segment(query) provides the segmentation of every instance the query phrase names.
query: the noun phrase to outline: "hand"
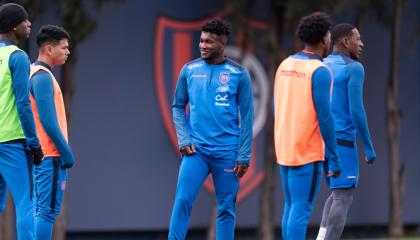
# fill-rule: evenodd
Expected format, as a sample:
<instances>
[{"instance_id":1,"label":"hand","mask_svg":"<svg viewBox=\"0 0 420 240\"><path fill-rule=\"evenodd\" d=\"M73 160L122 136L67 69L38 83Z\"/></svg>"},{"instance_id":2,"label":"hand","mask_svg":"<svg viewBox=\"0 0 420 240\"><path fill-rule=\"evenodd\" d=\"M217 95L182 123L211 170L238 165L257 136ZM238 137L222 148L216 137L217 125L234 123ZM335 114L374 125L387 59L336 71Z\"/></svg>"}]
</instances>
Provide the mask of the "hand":
<instances>
[{"instance_id":1,"label":"hand","mask_svg":"<svg viewBox=\"0 0 420 240\"><path fill-rule=\"evenodd\" d=\"M365 157L365 162L368 164L373 164L376 158L376 154L374 150L370 151L367 151Z\"/></svg>"},{"instance_id":2,"label":"hand","mask_svg":"<svg viewBox=\"0 0 420 240\"><path fill-rule=\"evenodd\" d=\"M44 156L40 145L38 145L31 148L29 154L32 159L33 164L38 165L40 164Z\"/></svg>"},{"instance_id":3,"label":"hand","mask_svg":"<svg viewBox=\"0 0 420 240\"><path fill-rule=\"evenodd\" d=\"M327 177L328 175L328 177L332 177L336 178L340 176L341 172L342 171L331 172L333 171L328 171Z\"/></svg>"},{"instance_id":4,"label":"hand","mask_svg":"<svg viewBox=\"0 0 420 240\"><path fill-rule=\"evenodd\" d=\"M238 178L240 178L244 176L247 171L248 167L248 164L242 163L235 163L235 166L234 171L235 171Z\"/></svg>"},{"instance_id":5,"label":"hand","mask_svg":"<svg viewBox=\"0 0 420 240\"><path fill-rule=\"evenodd\" d=\"M60 163L61 168L68 169L66 168L70 168L74 165L75 161L73 154L70 151L69 154L63 155L61 156L60 160L59 164Z\"/></svg>"},{"instance_id":6,"label":"hand","mask_svg":"<svg viewBox=\"0 0 420 240\"><path fill-rule=\"evenodd\" d=\"M373 164L375 160L373 159L374 160L369 160L367 156L365 156L365 161L367 164L372 165Z\"/></svg>"},{"instance_id":7,"label":"hand","mask_svg":"<svg viewBox=\"0 0 420 240\"><path fill-rule=\"evenodd\" d=\"M74 164L74 160L70 162L69 161L65 162L62 158L60 161L60 164L61 168L68 169L66 168L71 168Z\"/></svg>"},{"instance_id":8,"label":"hand","mask_svg":"<svg viewBox=\"0 0 420 240\"><path fill-rule=\"evenodd\" d=\"M195 146L194 144L190 144L192 145L187 145L180 148L180 151L181 155L185 156L185 155L189 156L187 155L191 155L195 153L196 153Z\"/></svg>"}]
</instances>

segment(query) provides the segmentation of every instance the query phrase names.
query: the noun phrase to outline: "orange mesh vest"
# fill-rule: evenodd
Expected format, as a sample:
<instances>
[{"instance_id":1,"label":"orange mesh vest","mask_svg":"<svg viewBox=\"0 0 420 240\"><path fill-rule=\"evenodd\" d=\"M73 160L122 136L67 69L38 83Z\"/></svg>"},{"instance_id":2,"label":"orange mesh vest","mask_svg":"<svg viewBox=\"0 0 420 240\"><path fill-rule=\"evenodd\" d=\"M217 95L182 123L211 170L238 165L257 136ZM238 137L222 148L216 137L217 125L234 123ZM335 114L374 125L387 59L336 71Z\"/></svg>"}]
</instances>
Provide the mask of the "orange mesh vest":
<instances>
[{"instance_id":1,"label":"orange mesh vest","mask_svg":"<svg viewBox=\"0 0 420 240\"><path fill-rule=\"evenodd\" d=\"M58 123L61 130L66 140L68 139L67 126L66 115L65 110L64 103L61 90L54 76L50 70L40 65L31 65L30 80L37 71L42 70L46 71L51 77L53 82L54 98L55 108L57 116ZM56 157L60 156L60 155L53 142L48 135L44 129L40 121L39 115L35 100L30 93L30 99L35 120L36 130L44 156L49 157Z\"/></svg>"},{"instance_id":2,"label":"orange mesh vest","mask_svg":"<svg viewBox=\"0 0 420 240\"><path fill-rule=\"evenodd\" d=\"M314 105L312 95L312 76L315 70L325 64L318 60L310 60L294 59L289 57L281 63L276 73L274 89L275 139L275 146L277 161L280 165L291 166L298 166L317 161L324 160L324 144L320 130L316 111Z\"/></svg>"}]
</instances>

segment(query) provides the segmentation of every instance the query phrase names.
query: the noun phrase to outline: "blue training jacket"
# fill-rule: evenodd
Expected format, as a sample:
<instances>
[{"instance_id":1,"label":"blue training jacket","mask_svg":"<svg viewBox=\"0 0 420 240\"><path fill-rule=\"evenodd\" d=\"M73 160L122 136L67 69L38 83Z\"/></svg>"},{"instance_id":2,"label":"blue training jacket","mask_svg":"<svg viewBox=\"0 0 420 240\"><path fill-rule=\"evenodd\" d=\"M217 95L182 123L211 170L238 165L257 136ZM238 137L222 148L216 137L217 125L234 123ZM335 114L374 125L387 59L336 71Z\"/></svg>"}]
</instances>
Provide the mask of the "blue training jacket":
<instances>
[{"instance_id":1,"label":"blue training jacket","mask_svg":"<svg viewBox=\"0 0 420 240\"><path fill-rule=\"evenodd\" d=\"M334 77L334 81L332 99L332 108L336 130L336 138L352 141L356 141L356 133L357 133L363 145L365 154L369 160L374 160L376 157L368 127L367 119L363 104L363 93L364 71L363 65L359 62L352 59L348 56L342 53L334 52L322 61L331 69Z\"/></svg>"},{"instance_id":2,"label":"blue training jacket","mask_svg":"<svg viewBox=\"0 0 420 240\"><path fill-rule=\"evenodd\" d=\"M173 111L173 119L176 129L179 147L194 144L209 151L237 151L237 162L249 164L252 146L253 110L253 97L251 80L248 71L237 63L232 60L228 59L219 64L214 65L206 63L203 59L199 58L184 65L179 76L172 107ZM188 103L189 107L188 118L187 120L185 108Z\"/></svg>"}]
</instances>

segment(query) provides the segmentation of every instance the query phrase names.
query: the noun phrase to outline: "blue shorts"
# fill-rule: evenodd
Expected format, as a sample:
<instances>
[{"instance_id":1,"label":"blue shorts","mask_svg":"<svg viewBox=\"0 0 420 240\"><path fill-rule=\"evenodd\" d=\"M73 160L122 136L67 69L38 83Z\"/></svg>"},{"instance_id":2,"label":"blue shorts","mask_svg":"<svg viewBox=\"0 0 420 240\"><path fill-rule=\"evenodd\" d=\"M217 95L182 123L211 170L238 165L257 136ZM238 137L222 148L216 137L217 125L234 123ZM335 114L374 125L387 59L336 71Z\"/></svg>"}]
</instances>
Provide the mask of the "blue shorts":
<instances>
[{"instance_id":1,"label":"blue shorts","mask_svg":"<svg viewBox=\"0 0 420 240\"><path fill-rule=\"evenodd\" d=\"M355 144L353 144L353 147L349 146L345 146L338 144L337 148L338 152L341 162L342 166L342 170L340 176L337 178L331 177L327 177L327 181L331 189L340 188L348 188L352 187L356 188L358 183L359 175L359 161L358 157L357 148ZM326 162L327 165L327 161Z\"/></svg>"}]
</instances>

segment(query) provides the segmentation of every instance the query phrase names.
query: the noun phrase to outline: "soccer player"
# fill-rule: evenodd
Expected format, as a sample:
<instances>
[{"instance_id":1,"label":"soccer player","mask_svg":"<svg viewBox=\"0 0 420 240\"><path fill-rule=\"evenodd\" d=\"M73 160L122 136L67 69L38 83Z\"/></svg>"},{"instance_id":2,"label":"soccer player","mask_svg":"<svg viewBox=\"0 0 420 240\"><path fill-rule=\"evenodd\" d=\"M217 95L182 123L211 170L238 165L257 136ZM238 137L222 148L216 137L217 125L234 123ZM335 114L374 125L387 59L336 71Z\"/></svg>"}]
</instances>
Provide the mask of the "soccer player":
<instances>
[{"instance_id":1,"label":"soccer player","mask_svg":"<svg viewBox=\"0 0 420 240\"><path fill-rule=\"evenodd\" d=\"M39 47L39 53L37 61L31 65L31 81L30 98L35 118L36 130L40 140L42 149L45 155L40 164L35 166L34 175L36 197L35 226L37 239L48 240L52 238L52 227L57 215L59 214L66 184L67 178L67 168L71 168L75 161L70 147L67 141L67 125L64 104L61 90L51 70L54 67L65 63L70 53L68 47L69 35L63 28L52 25L42 26L37 36L37 44Z\"/></svg>"},{"instance_id":2,"label":"soccer player","mask_svg":"<svg viewBox=\"0 0 420 240\"><path fill-rule=\"evenodd\" d=\"M338 151L342 164L342 172L339 178L333 178L327 177L327 181L332 189L332 193L327 199L325 203L321 225L317 239L322 240L326 239L329 240L340 239L346 220L348 211L352 203L354 191L357 186L359 176L358 155L355 142L357 133L363 145L365 155L365 159L368 164L372 164L376 157L369 132L366 115L363 104L363 92L364 70L363 66L358 60L364 46L357 28L352 25L344 23L336 25L332 31L333 53L324 59L324 63L332 70L334 81L332 100L332 108L338 147Z\"/></svg>"},{"instance_id":3,"label":"soccer player","mask_svg":"<svg viewBox=\"0 0 420 240\"><path fill-rule=\"evenodd\" d=\"M173 119L176 129L179 147L182 158L178 179L177 190L169 230L169 239L185 239L189 222L192 205L201 186L206 177L211 173L215 189L217 201L216 240L233 240L236 217L236 208L235 203L239 185L238 179L246 173L248 166L251 152L253 119L253 102L252 85L248 71L243 67L224 56L224 51L231 29L230 24L221 19L215 19L206 23L202 26L199 46L201 57L184 65L180 73L173 102ZM187 120L185 108L189 104L189 113Z\"/></svg>"},{"instance_id":4,"label":"soccer player","mask_svg":"<svg viewBox=\"0 0 420 240\"><path fill-rule=\"evenodd\" d=\"M19 240L30 240L34 239L33 231L34 229L33 205L32 196L33 191L32 176L32 164L40 161L43 157L39 141L36 135L33 113L30 106L29 93L29 75L30 63L27 54L16 46L18 42L29 38L31 24L26 11L22 6L12 3L8 3L0 6L0 201L1 211L3 211L7 197L7 188L11 191L16 211L16 218L17 236Z\"/></svg>"},{"instance_id":5,"label":"soccer player","mask_svg":"<svg viewBox=\"0 0 420 240\"><path fill-rule=\"evenodd\" d=\"M275 135L275 144L277 160L282 181L282 187L284 198L284 206L282 224L282 233L283 239L292 240L305 240L308 220L312 212L313 206L318 193L322 168L322 163L325 159L330 163L328 175L337 177L341 170L340 161L336 149L334 126L330 105L330 96L332 80L330 72L322 62L322 57L325 57L330 46L330 32L331 22L329 16L324 13L318 12L301 18L296 32L298 37L304 44L304 49L300 52L290 56L281 63L276 73L274 91ZM329 153L329 159L324 156L324 141Z\"/></svg>"}]
</instances>

